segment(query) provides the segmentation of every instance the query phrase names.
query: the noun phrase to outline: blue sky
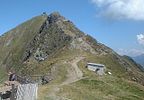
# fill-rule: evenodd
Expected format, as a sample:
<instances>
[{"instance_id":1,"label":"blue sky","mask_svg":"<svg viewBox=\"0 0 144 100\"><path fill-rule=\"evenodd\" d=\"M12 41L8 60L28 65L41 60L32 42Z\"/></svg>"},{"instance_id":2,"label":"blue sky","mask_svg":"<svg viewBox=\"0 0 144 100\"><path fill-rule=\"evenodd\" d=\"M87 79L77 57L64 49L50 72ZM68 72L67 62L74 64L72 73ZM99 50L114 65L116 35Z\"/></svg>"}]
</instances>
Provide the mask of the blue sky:
<instances>
[{"instance_id":1,"label":"blue sky","mask_svg":"<svg viewBox=\"0 0 144 100\"><path fill-rule=\"evenodd\" d=\"M68 19L69 19L81 30L86 33L91 35L95 38L100 42L105 44L121 54L126 54L131 56L135 56L144 53L144 10L143 3L144 5L144 0L127 0L127 2L124 1L126 0L1 0L0 7L0 34L2 34L7 31L13 28L23 22L35 16L42 14L42 12L46 12L49 14L52 12L57 11Z\"/></svg>"}]
</instances>

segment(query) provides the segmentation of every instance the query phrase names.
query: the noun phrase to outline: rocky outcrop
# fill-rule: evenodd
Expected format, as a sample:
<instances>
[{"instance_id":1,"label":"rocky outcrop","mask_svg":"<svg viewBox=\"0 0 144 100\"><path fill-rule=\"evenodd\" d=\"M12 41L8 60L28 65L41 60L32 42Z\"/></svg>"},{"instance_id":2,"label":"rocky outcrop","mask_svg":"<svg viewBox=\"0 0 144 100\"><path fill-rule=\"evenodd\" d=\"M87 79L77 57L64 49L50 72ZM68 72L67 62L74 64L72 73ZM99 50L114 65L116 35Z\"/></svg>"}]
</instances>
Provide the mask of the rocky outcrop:
<instances>
[{"instance_id":1,"label":"rocky outcrop","mask_svg":"<svg viewBox=\"0 0 144 100\"><path fill-rule=\"evenodd\" d=\"M23 74L32 74L35 72L37 72L42 69L46 70L46 72L40 72L42 73L46 73L46 75L50 69L51 71L51 62L47 62L57 56L57 54L61 56L60 54L61 52L63 57L65 55L65 51L68 56L66 57L69 58L73 57L73 54L77 54L81 56L86 56L86 58L92 56L102 59L101 62L106 63L105 65L109 65L110 70L113 70L119 72L119 69L123 69L121 71L127 72L129 73L136 69L137 72L134 72L133 76L137 76L142 80L141 75L138 73L141 71L134 67L138 67L138 66L134 64L129 60L125 59L119 55L110 48L101 43L100 43L90 36L79 30L73 23L62 16L59 13L55 12L49 15L48 16L45 12L40 16L35 17L28 21L20 25L14 29L8 32L3 36L0 37L0 63L2 66L6 66L8 70L12 68L17 70L18 71ZM52 61L53 64L57 61ZM103 59L107 60L109 61L103 61ZM63 59L66 60L66 58L64 57ZM138 80L138 78L134 79Z\"/></svg>"},{"instance_id":2,"label":"rocky outcrop","mask_svg":"<svg viewBox=\"0 0 144 100\"><path fill-rule=\"evenodd\" d=\"M60 29L56 23L57 21L61 21L65 18L61 17L58 13L54 13L48 16L46 21L44 22L39 31L33 39L27 46L27 50L26 48L24 55L23 56L23 61L25 61L31 57L32 55L36 60L40 61L45 60L47 58L56 51L65 46L70 42L72 37L66 34L65 33L61 28Z\"/></svg>"}]
</instances>

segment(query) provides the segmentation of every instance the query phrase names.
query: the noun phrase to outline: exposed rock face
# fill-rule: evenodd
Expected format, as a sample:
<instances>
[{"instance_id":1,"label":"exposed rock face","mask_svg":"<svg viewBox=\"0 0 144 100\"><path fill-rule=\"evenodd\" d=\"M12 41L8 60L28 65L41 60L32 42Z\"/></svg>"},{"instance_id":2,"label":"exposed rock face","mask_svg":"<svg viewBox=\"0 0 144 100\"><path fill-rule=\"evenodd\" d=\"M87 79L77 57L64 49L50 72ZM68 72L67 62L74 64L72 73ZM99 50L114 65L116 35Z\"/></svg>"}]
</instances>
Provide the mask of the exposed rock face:
<instances>
[{"instance_id":1,"label":"exposed rock face","mask_svg":"<svg viewBox=\"0 0 144 100\"><path fill-rule=\"evenodd\" d=\"M39 61L42 61L46 59L48 55L44 53L44 52L39 49L41 48L37 48L36 52L34 54L34 58Z\"/></svg>"},{"instance_id":2,"label":"exposed rock face","mask_svg":"<svg viewBox=\"0 0 144 100\"><path fill-rule=\"evenodd\" d=\"M23 61L25 61L29 59L32 55L36 60L41 61L42 61L49 57L50 55L56 53L54 52L62 48L68 44L73 40L77 40L79 41L81 37L81 39L85 36L83 32L82 32L74 26L74 24L68 20L67 20L57 12L53 12L55 13L50 14L42 25L38 32L34 37L30 43L28 43L25 51L23 55ZM94 51L84 40L81 45L79 44L76 46L80 48L82 47L80 46L86 46L82 49L87 49L91 48L90 51L94 53ZM45 14L44 16L46 16Z\"/></svg>"},{"instance_id":3,"label":"exposed rock face","mask_svg":"<svg viewBox=\"0 0 144 100\"><path fill-rule=\"evenodd\" d=\"M61 21L64 20L64 17L61 17L58 13L54 13L50 15L47 18L47 19L41 27L39 32L36 35L32 41L28 44L27 49L24 54L23 59L23 61L26 61L30 56L34 56L36 60L40 61L46 59L49 55L53 54L56 50L60 50L59 49L64 47L65 46L70 42L72 37L68 36L70 35L65 34L65 33L62 29L58 27L57 21Z\"/></svg>"},{"instance_id":4,"label":"exposed rock face","mask_svg":"<svg viewBox=\"0 0 144 100\"><path fill-rule=\"evenodd\" d=\"M106 46L102 44L97 42L94 38L88 35L86 35L84 39L85 39L85 40L95 51L96 52L100 55L112 54L116 54L115 53L113 50Z\"/></svg>"},{"instance_id":5,"label":"exposed rock face","mask_svg":"<svg viewBox=\"0 0 144 100\"><path fill-rule=\"evenodd\" d=\"M56 23L55 22L64 20L66 19L57 12L55 12L53 13L48 16L48 20L50 24L52 23Z\"/></svg>"},{"instance_id":6,"label":"exposed rock face","mask_svg":"<svg viewBox=\"0 0 144 100\"><path fill-rule=\"evenodd\" d=\"M73 56L73 52L77 52L78 50L77 56L81 56L82 57L86 55L84 55L85 53L88 58L90 56L104 57L100 59L106 58L107 55L110 58L110 62L104 61L102 62L105 63L111 67L115 68L114 72L117 68L122 69L126 72L131 73L136 76L137 73L138 78L134 78L138 80L136 81L141 81L142 79L142 73L140 76L139 71L140 71L134 63L126 58L124 58L119 55L111 49L103 44L100 43L90 36L85 34L76 27L73 23L62 16L59 13L55 12L49 15L48 16L45 12L40 16L35 17L28 21L20 25L14 29L6 33L2 36L0 38L0 65L4 67L6 66L7 70L11 69L12 68L18 71L24 72L28 74L34 72L34 70L42 70L43 66L47 68L47 72L41 72L47 74L49 70L49 66L53 66L54 63L55 65L56 60L53 61L49 63L47 63L53 56L54 55L58 53L63 53L60 51L64 50L67 51L66 54L69 55L67 59ZM133 73L132 72L135 68L137 72ZM64 51L63 55L66 55ZM44 65L40 64L44 62Z\"/></svg>"},{"instance_id":7,"label":"exposed rock face","mask_svg":"<svg viewBox=\"0 0 144 100\"><path fill-rule=\"evenodd\" d=\"M71 42L70 50L71 49L77 49L83 51L83 50L87 52L89 52L93 54L97 54L97 53L87 42L82 39L84 38L77 38L75 39Z\"/></svg>"}]
</instances>

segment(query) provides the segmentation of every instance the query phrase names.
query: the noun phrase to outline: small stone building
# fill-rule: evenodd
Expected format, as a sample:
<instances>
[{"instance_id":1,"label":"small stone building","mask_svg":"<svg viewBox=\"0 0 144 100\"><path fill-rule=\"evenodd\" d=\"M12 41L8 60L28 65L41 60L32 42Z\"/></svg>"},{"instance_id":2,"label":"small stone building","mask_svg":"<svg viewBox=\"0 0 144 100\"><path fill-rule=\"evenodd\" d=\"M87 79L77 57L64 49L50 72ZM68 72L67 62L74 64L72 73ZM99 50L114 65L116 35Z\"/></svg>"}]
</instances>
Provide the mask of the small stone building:
<instances>
[{"instance_id":1,"label":"small stone building","mask_svg":"<svg viewBox=\"0 0 144 100\"><path fill-rule=\"evenodd\" d=\"M91 63L87 63L87 66L88 70L96 72L98 75L104 75L105 73L105 65L101 64Z\"/></svg>"}]
</instances>

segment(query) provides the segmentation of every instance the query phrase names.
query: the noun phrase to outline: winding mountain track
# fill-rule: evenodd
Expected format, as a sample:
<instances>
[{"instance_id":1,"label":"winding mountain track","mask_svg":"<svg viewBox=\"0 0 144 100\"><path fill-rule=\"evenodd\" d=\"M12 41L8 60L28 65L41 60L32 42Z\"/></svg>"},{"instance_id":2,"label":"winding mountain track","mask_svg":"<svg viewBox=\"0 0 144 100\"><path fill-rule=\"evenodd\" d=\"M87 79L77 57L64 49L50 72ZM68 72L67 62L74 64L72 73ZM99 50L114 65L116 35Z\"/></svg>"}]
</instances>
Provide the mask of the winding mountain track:
<instances>
[{"instance_id":1,"label":"winding mountain track","mask_svg":"<svg viewBox=\"0 0 144 100\"><path fill-rule=\"evenodd\" d=\"M71 68L68 68L68 71L67 78L62 84L58 85L54 85L52 89L51 88L50 93L48 97L49 97L55 100L70 100L70 99L63 97L58 96L56 95L59 91L62 86L67 85L68 85L77 81L81 80L83 78L83 74L81 70L80 70L78 66L78 62L84 59L84 57L77 57L72 60L68 62L71 66Z\"/></svg>"},{"instance_id":2,"label":"winding mountain track","mask_svg":"<svg viewBox=\"0 0 144 100\"><path fill-rule=\"evenodd\" d=\"M68 63L71 64L71 68L69 70L68 68L68 73L66 81L65 81L60 85L67 85L77 81L81 79L82 79L83 75L82 71L80 70L77 64L78 62L84 59L84 57L77 57Z\"/></svg>"}]
</instances>

